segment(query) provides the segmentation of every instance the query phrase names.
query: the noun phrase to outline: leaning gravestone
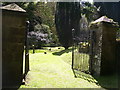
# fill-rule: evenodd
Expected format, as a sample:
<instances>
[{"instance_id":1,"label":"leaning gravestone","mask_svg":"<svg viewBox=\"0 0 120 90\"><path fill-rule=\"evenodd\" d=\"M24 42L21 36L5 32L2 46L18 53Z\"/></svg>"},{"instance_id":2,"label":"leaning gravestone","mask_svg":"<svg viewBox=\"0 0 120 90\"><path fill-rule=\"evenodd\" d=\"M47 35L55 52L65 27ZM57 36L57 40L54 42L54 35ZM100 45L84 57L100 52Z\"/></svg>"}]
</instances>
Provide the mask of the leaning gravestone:
<instances>
[{"instance_id":1,"label":"leaning gravestone","mask_svg":"<svg viewBox=\"0 0 120 90\"><path fill-rule=\"evenodd\" d=\"M99 76L100 75L104 75L111 74L115 71L116 71L117 67L116 69L116 33L118 26L118 24L111 19L107 18L106 16L102 16L102 17L91 23L90 27L91 31L91 42L90 46L91 44L90 60L90 70L91 74Z\"/></svg>"},{"instance_id":2,"label":"leaning gravestone","mask_svg":"<svg viewBox=\"0 0 120 90\"><path fill-rule=\"evenodd\" d=\"M1 10L2 8L2 88L18 88L21 84L23 76L22 77L23 69L23 57L25 37L26 20L26 11L19 7L19 6L15 4L11 4L6 6L0 7Z\"/></svg>"}]
</instances>

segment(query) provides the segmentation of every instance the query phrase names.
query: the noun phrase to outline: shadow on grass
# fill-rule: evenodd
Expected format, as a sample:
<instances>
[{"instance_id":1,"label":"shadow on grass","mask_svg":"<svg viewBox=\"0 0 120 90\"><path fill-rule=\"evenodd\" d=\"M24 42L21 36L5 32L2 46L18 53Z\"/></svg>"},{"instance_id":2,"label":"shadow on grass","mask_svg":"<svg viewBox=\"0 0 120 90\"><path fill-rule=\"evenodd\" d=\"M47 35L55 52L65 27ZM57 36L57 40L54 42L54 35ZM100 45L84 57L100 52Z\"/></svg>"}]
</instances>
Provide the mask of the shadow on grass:
<instances>
[{"instance_id":1,"label":"shadow on grass","mask_svg":"<svg viewBox=\"0 0 120 90\"><path fill-rule=\"evenodd\" d=\"M89 74L84 73L80 71L74 70L75 74L76 79L77 78L81 78L88 81L89 82L94 83L101 87L102 88L110 90L114 90L112 89L118 90L118 74L109 75L97 77L93 76Z\"/></svg>"},{"instance_id":2,"label":"shadow on grass","mask_svg":"<svg viewBox=\"0 0 120 90\"><path fill-rule=\"evenodd\" d=\"M59 56L65 53L68 53L72 51L72 48L69 48L69 49L58 51L60 52L55 52L51 54Z\"/></svg>"},{"instance_id":3,"label":"shadow on grass","mask_svg":"<svg viewBox=\"0 0 120 90\"><path fill-rule=\"evenodd\" d=\"M118 75L116 74L112 74L114 75L107 75L98 77L94 77L98 83L101 87L106 89L113 90L113 89L118 90Z\"/></svg>"}]
</instances>

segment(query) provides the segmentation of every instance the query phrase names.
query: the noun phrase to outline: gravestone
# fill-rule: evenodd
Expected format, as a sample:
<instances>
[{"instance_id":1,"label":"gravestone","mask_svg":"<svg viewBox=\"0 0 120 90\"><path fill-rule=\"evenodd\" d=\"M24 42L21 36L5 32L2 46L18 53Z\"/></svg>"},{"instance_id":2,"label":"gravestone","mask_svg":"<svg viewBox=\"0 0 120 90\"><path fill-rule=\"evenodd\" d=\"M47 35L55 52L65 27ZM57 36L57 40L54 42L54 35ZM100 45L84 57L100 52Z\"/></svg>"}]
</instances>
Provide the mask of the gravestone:
<instances>
[{"instance_id":1,"label":"gravestone","mask_svg":"<svg viewBox=\"0 0 120 90\"><path fill-rule=\"evenodd\" d=\"M1 10L2 8L2 88L19 88L19 87L21 84L23 77L23 58L24 46L25 38L26 22L26 11L19 7L19 6L15 4L11 4L6 6L0 7Z\"/></svg>"}]
</instances>

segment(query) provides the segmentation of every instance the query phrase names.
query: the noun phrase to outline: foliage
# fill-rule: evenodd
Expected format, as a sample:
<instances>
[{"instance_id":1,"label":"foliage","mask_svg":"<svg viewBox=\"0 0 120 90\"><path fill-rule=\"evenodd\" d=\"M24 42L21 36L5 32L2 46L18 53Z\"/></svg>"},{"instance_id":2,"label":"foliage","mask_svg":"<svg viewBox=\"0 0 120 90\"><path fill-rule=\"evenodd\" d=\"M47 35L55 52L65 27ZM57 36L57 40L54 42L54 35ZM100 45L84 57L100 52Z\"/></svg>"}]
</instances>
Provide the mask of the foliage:
<instances>
[{"instance_id":1,"label":"foliage","mask_svg":"<svg viewBox=\"0 0 120 90\"><path fill-rule=\"evenodd\" d=\"M46 30L46 28L44 27L48 26L49 28L49 32L52 32L47 34L52 34L51 35L52 40L53 39L54 39L53 41L54 43L58 43L58 38L56 34L54 20L54 19L55 3L50 2L52 3L38 2L3 2L2 4L3 6L6 5L13 3L17 4L18 5L22 8L26 10L27 12L27 19L28 19L30 23L29 28L30 34L32 30L33 32L34 30L35 29L37 25L44 24L43 30ZM49 36L51 36L49 35L47 35Z\"/></svg>"},{"instance_id":2,"label":"foliage","mask_svg":"<svg viewBox=\"0 0 120 90\"><path fill-rule=\"evenodd\" d=\"M57 2L56 7L55 19L56 29L58 36L59 40L63 47L65 47L65 49L66 49L72 45L72 29L75 29L75 34L78 34L79 30L79 21L81 17L80 12L80 3L78 2Z\"/></svg>"},{"instance_id":3,"label":"foliage","mask_svg":"<svg viewBox=\"0 0 120 90\"><path fill-rule=\"evenodd\" d=\"M55 7L56 3L54 2L46 2L48 3L42 2L38 2L37 5L37 7L34 13L35 13L36 16L40 16L43 24L48 25L50 29L51 34L52 33L51 37L53 38L54 42L55 43L59 43L58 40L58 38L56 34L55 21L54 23L55 13Z\"/></svg>"},{"instance_id":4,"label":"foliage","mask_svg":"<svg viewBox=\"0 0 120 90\"><path fill-rule=\"evenodd\" d=\"M115 22L119 22L120 25L120 18L119 20L120 14L119 10L120 6L120 2L95 2L94 4L98 9L99 7L99 14L100 16L104 16L104 15L108 17L113 19Z\"/></svg>"},{"instance_id":5,"label":"foliage","mask_svg":"<svg viewBox=\"0 0 120 90\"><path fill-rule=\"evenodd\" d=\"M90 22L98 18L98 16L99 16L97 12L97 8L92 4L88 2L83 2L82 0L81 5L81 14L85 15L87 18L89 22Z\"/></svg>"},{"instance_id":6,"label":"foliage","mask_svg":"<svg viewBox=\"0 0 120 90\"><path fill-rule=\"evenodd\" d=\"M36 24L35 31L32 31L28 33L29 43L30 46L35 45L35 47L40 48L42 47L40 46L42 46L51 42L52 42L52 39L49 31L49 27L45 25L39 25L37 26ZM38 28L38 26L39 26L39 27Z\"/></svg>"},{"instance_id":7,"label":"foliage","mask_svg":"<svg viewBox=\"0 0 120 90\"><path fill-rule=\"evenodd\" d=\"M42 2L38 2L37 5L37 7L34 13L35 13L36 16L40 16L42 18L42 22L50 27L50 29L53 27L55 27L54 20L55 7L55 3L53 2L47 2L49 3Z\"/></svg>"}]
</instances>

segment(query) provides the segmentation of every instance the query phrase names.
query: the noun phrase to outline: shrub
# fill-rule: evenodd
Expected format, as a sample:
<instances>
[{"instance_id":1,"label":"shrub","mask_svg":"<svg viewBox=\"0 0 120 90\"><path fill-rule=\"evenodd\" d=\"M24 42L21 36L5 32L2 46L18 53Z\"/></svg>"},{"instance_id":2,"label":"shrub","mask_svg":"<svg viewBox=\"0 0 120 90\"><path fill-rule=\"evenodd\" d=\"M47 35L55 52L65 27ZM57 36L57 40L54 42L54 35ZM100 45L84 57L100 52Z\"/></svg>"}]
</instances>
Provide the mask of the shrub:
<instances>
[{"instance_id":1,"label":"shrub","mask_svg":"<svg viewBox=\"0 0 120 90\"><path fill-rule=\"evenodd\" d=\"M34 45L36 49L37 48L41 48L43 46L52 42L51 34L49 28L49 26L45 25L41 25L37 24L34 29L34 31L29 32L28 35L29 44L30 46Z\"/></svg>"}]
</instances>

